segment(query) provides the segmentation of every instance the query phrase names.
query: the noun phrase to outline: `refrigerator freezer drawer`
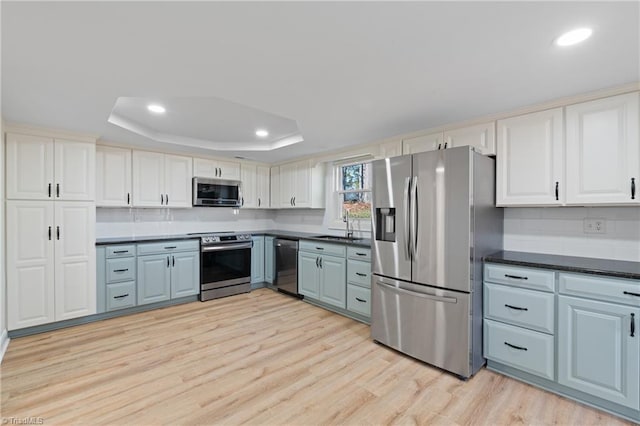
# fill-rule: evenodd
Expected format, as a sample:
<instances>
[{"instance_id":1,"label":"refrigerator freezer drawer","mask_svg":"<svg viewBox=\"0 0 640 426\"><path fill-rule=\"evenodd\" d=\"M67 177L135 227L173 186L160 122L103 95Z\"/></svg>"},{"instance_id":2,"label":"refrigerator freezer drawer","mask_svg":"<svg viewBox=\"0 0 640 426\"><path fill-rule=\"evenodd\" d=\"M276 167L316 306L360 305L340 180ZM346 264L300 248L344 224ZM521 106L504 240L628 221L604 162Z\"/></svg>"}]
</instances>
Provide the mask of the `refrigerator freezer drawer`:
<instances>
[{"instance_id":1,"label":"refrigerator freezer drawer","mask_svg":"<svg viewBox=\"0 0 640 426\"><path fill-rule=\"evenodd\" d=\"M374 276L372 283L372 318L371 335L374 340L420 360L444 369L463 377L471 377L470 340L471 327L470 306L470 295L466 293L453 292L382 277Z\"/></svg>"}]
</instances>

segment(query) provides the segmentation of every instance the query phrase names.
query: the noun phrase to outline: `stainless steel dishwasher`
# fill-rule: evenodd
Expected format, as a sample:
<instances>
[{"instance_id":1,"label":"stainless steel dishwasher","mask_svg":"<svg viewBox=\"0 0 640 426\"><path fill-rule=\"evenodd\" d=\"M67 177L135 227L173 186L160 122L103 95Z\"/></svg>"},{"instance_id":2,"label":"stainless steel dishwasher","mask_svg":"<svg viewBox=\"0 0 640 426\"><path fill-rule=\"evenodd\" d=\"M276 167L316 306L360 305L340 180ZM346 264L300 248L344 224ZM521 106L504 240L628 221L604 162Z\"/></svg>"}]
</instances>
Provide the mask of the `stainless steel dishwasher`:
<instances>
[{"instance_id":1,"label":"stainless steel dishwasher","mask_svg":"<svg viewBox=\"0 0 640 426\"><path fill-rule=\"evenodd\" d=\"M275 254L276 269L275 286L278 291L301 298L304 297L298 294L298 241L281 238L275 238Z\"/></svg>"}]
</instances>

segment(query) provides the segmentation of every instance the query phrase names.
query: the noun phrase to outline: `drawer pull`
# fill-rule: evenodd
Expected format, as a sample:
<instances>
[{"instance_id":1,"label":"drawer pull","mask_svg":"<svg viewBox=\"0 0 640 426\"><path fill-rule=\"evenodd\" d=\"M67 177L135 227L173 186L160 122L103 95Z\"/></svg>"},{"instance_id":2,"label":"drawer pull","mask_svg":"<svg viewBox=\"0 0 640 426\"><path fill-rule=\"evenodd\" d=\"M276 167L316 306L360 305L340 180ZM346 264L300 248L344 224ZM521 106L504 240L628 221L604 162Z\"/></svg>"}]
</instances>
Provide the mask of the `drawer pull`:
<instances>
[{"instance_id":1,"label":"drawer pull","mask_svg":"<svg viewBox=\"0 0 640 426\"><path fill-rule=\"evenodd\" d=\"M523 280L528 280L528 277L527 277L505 274L504 276L507 278Z\"/></svg>"},{"instance_id":2,"label":"drawer pull","mask_svg":"<svg viewBox=\"0 0 640 426\"><path fill-rule=\"evenodd\" d=\"M529 350L525 347L524 347L513 345L505 341L504 344L514 349L525 351Z\"/></svg>"},{"instance_id":3,"label":"drawer pull","mask_svg":"<svg viewBox=\"0 0 640 426\"><path fill-rule=\"evenodd\" d=\"M367 275L367 274L356 272L356 275L364 277L368 276Z\"/></svg>"},{"instance_id":4,"label":"drawer pull","mask_svg":"<svg viewBox=\"0 0 640 426\"><path fill-rule=\"evenodd\" d=\"M320 247L314 247L318 250L324 250L324 248Z\"/></svg>"},{"instance_id":5,"label":"drawer pull","mask_svg":"<svg viewBox=\"0 0 640 426\"><path fill-rule=\"evenodd\" d=\"M524 308L510 305L509 304L505 304L505 307L516 310L523 311L528 311L528 308Z\"/></svg>"},{"instance_id":6,"label":"drawer pull","mask_svg":"<svg viewBox=\"0 0 640 426\"><path fill-rule=\"evenodd\" d=\"M128 253L128 250L119 250L117 251L112 252L115 254Z\"/></svg>"},{"instance_id":7,"label":"drawer pull","mask_svg":"<svg viewBox=\"0 0 640 426\"><path fill-rule=\"evenodd\" d=\"M361 256L365 256L368 254L364 253L356 252L356 255Z\"/></svg>"},{"instance_id":8,"label":"drawer pull","mask_svg":"<svg viewBox=\"0 0 640 426\"><path fill-rule=\"evenodd\" d=\"M366 300L356 297L355 299L360 302L365 303L366 303Z\"/></svg>"},{"instance_id":9,"label":"drawer pull","mask_svg":"<svg viewBox=\"0 0 640 426\"><path fill-rule=\"evenodd\" d=\"M640 293L637 293L625 291L623 293L627 295L636 296L636 297L640 297Z\"/></svg>"},{"instance_id":10,"label":"drawer pull","mask_svg":"<svg viewBox=\"0 0 640 426\"><path fill-rule=\"evenodd\" d=\"M164 247L164 249L175 249L178 247L176 246L167 246L169 247Z\"/></svg>"},{"instance_id":11,"label":"drawer pull","mask_svg":"<svg viewBox=\"0 0 640 426\"><path fill-rule=\"evenodd\" d=\"M112 297L115 299L121 299L126 297L130 295L128 293L126 294Z\"/></svg>"},{"instance_id":12,"label":"drawer pull","mask_svg":"<svg viewBox=\"0 0 640 426\"><path fill-rule=\"evenodd\" d=\"M112 271L115 272L126 272L130 269L127 268L125 269L119 269Z\"/></svg>"},{"instance_id":13,"label":"drawer pull","mask_svg":"<svg viewBox=\"0 0 640 426\"><path fill-rule=\"evenodd\" d=\"M630 337L634 337L635 333L635 314L633 313L631 313L631 324Z\"/></svg>"}]
</instances>

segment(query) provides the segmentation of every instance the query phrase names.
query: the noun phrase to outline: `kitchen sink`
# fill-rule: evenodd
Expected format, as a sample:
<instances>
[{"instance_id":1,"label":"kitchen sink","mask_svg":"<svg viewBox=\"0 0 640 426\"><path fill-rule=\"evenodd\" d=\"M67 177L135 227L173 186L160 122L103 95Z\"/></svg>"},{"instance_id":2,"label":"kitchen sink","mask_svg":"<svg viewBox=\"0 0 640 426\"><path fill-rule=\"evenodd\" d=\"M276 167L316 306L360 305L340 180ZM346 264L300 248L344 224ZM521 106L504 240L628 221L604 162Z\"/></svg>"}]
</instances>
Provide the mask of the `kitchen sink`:
<instances>
[{"instance_id":1,"label":"kitchen sink","mask_svg":"<svg viewBox=\"0 0 640 426\"><path fill-rule=\"evenodd\" d=\"M320 239L332 241L336 241L349 242L362 240L362 238L349 237L345 237L329 235L320 235L318 236L313 236L312 238L316 239Z\"/></svg>"}]
</instances>

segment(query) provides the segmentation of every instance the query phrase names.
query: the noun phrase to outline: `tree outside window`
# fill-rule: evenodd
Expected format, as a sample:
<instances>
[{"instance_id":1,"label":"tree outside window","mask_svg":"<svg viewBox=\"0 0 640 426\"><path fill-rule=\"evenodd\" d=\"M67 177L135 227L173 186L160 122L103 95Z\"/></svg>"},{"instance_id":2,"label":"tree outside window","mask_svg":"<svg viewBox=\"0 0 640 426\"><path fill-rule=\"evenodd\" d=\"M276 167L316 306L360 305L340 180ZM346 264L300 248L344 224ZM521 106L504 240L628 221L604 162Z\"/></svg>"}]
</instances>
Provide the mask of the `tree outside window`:
<instances>
[{"instance_id":1,"label":"tree outside window","mask_svg":"<svg viewBox=\"0 0 640 426\"><path fill-rule=\"evenodd\" d=\"M371 215L371 178L370 163L358 163L338 167L338 174L337 178L338 186L338 193L340 201L340 217L344 217L347 210L351 219L370 219Z\"/></svg>"}]
</instances>

